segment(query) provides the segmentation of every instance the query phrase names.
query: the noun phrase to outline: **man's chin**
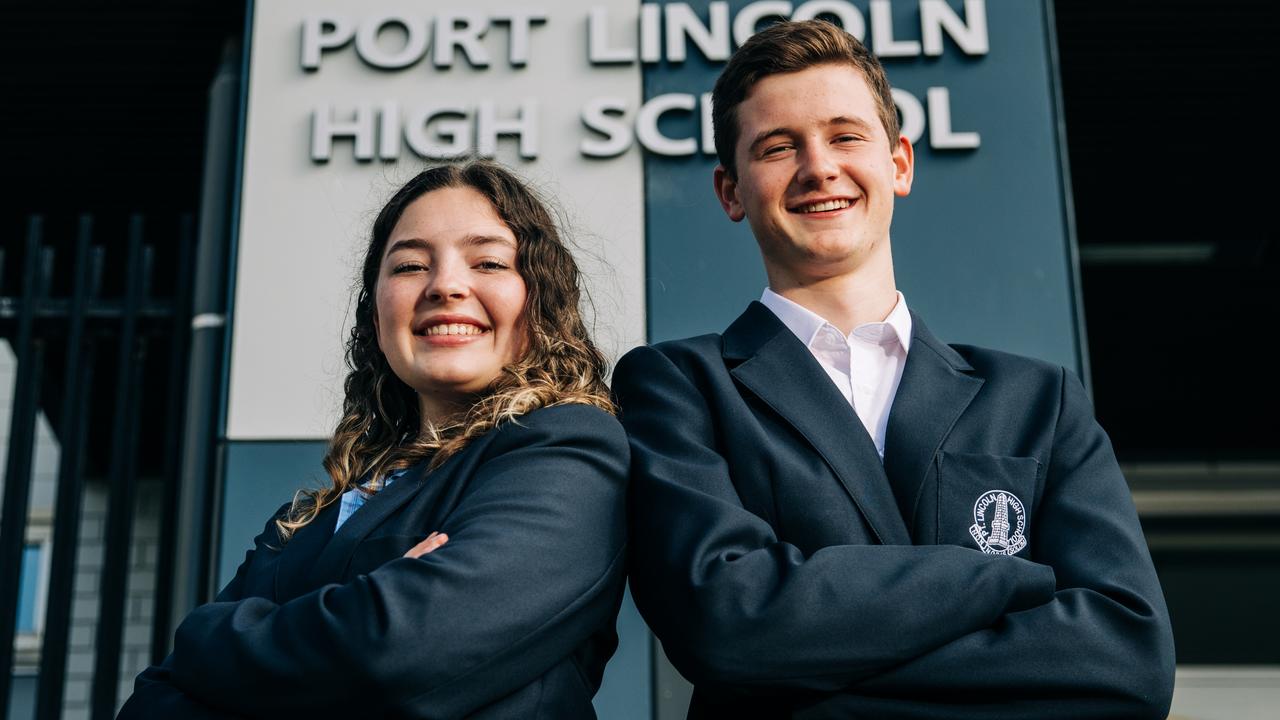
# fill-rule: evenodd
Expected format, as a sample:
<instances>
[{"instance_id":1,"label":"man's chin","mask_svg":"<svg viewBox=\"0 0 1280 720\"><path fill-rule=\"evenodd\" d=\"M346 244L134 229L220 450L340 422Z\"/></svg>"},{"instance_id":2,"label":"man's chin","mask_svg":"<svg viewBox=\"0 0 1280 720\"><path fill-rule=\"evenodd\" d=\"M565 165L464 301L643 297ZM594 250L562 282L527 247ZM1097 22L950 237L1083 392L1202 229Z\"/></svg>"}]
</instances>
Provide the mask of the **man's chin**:
<instances>
[{"instance_id":1,"label":"man's chin","mask_svg":"<svg viewBox=\"0 0 1280 720\"><path fill-rule=\"evenodd\" d=\"M832 277L842 275L855 271L865 262L867 254L856 247L843 246L845 247L810 248L796 260L796 268L805 275L822 278Z\"/></svg>"}]
</instances>

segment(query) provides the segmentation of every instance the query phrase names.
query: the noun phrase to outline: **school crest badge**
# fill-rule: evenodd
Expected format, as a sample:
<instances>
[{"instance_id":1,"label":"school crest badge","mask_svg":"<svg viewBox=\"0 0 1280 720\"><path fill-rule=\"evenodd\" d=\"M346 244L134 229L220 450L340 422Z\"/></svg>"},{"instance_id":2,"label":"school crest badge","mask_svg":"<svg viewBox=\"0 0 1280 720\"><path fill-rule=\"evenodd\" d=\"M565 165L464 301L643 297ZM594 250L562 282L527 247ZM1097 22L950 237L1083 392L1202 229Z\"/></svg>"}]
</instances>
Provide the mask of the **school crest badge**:
<instances>
[{"instance_id":1,"label":"school crest badge","mask_svg":"<svg viewBox=\"0 0 1280 720\"><path fill-rule=\"evenodd\" d=\"M1026 513L1022 502L1013 493L1003 490L991 490L979 497L974 506L974 523L968 530L980 549L986 554L1014 555L1026 546Z\"/></svg>"}]
</instances>

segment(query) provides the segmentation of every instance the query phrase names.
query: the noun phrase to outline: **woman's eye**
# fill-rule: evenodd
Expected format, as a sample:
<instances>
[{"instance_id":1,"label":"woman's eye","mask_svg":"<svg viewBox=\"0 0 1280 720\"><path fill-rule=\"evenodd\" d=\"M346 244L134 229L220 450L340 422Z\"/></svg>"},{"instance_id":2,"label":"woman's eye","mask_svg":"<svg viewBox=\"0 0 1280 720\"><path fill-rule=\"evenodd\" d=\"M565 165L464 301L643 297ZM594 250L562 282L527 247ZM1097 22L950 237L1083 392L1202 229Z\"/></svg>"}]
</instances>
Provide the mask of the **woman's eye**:
<instances>
[{"instance_id":1,"label":"woman's eye","mask_svg":"<svg viewBox=\"0 0 1280 720\"><path fill-rule=\"evenodd\" d=\"M410 272L416 272L425 271L429 268L424 264L417 262L407 262L396 265L392 270L392 274L398 274Z\"/></svg>"},{"instance_id":2,"label":"woman's eye","mask_svg":"<svg viewBox=\"0 0 1280 720\"><path fill-rule=\"evenodd\" d=\"M491 259L487 259L479 262L476 266L477 269L488 271L495 271L508 269L509 265L499 260Z\"/></svg>"}]
</instances>

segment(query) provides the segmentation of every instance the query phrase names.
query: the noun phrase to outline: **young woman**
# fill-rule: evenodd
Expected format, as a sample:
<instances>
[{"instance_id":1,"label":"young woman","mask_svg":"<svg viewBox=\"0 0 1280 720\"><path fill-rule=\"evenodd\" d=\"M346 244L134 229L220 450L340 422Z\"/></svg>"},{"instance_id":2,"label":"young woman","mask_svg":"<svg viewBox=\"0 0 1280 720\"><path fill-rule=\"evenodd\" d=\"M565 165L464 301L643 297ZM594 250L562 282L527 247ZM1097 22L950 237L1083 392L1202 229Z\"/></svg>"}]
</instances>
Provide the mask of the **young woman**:
<instances>
[{"instance_id":1,"label":"young woman","mask_svg":"<svg viewBox=\"0 0 1280 720\"><path fill-rule=\"evenodd\" d=\"M333 486L300 494L271 518L232 581L213 602L194 610L177 630L173 652L162 665L143 671L120 717L588 718L605 663L616 647L615 620L624 584L626 442L604 383L607 363L589 338L579 313L579 272L545 207L522 182L496 163L480 161L426 170L392 196L374 223L347 353L344 411L324 461Z\"/></svg>"}]
</instances>

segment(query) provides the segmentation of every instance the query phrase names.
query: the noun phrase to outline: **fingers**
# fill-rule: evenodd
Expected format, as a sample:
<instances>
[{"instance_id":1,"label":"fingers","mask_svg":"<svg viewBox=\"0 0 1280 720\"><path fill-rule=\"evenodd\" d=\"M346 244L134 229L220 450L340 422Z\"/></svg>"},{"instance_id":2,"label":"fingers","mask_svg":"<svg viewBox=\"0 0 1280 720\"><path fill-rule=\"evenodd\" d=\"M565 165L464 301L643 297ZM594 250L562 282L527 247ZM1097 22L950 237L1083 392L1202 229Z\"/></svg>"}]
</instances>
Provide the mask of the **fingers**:
<instances>
[{"instance_id":1,"label":"fingers","mask_svg":"<svg viewBox=\"0 0 1280 720\"><path fill-rule=\"evenodd\" d=\"M430 553L442 546L448 541L448 535L440 532L432 532L428 537L411 548L404 555L404 557L413 558L417 558Z\"/></svg>"}]
</instances>

